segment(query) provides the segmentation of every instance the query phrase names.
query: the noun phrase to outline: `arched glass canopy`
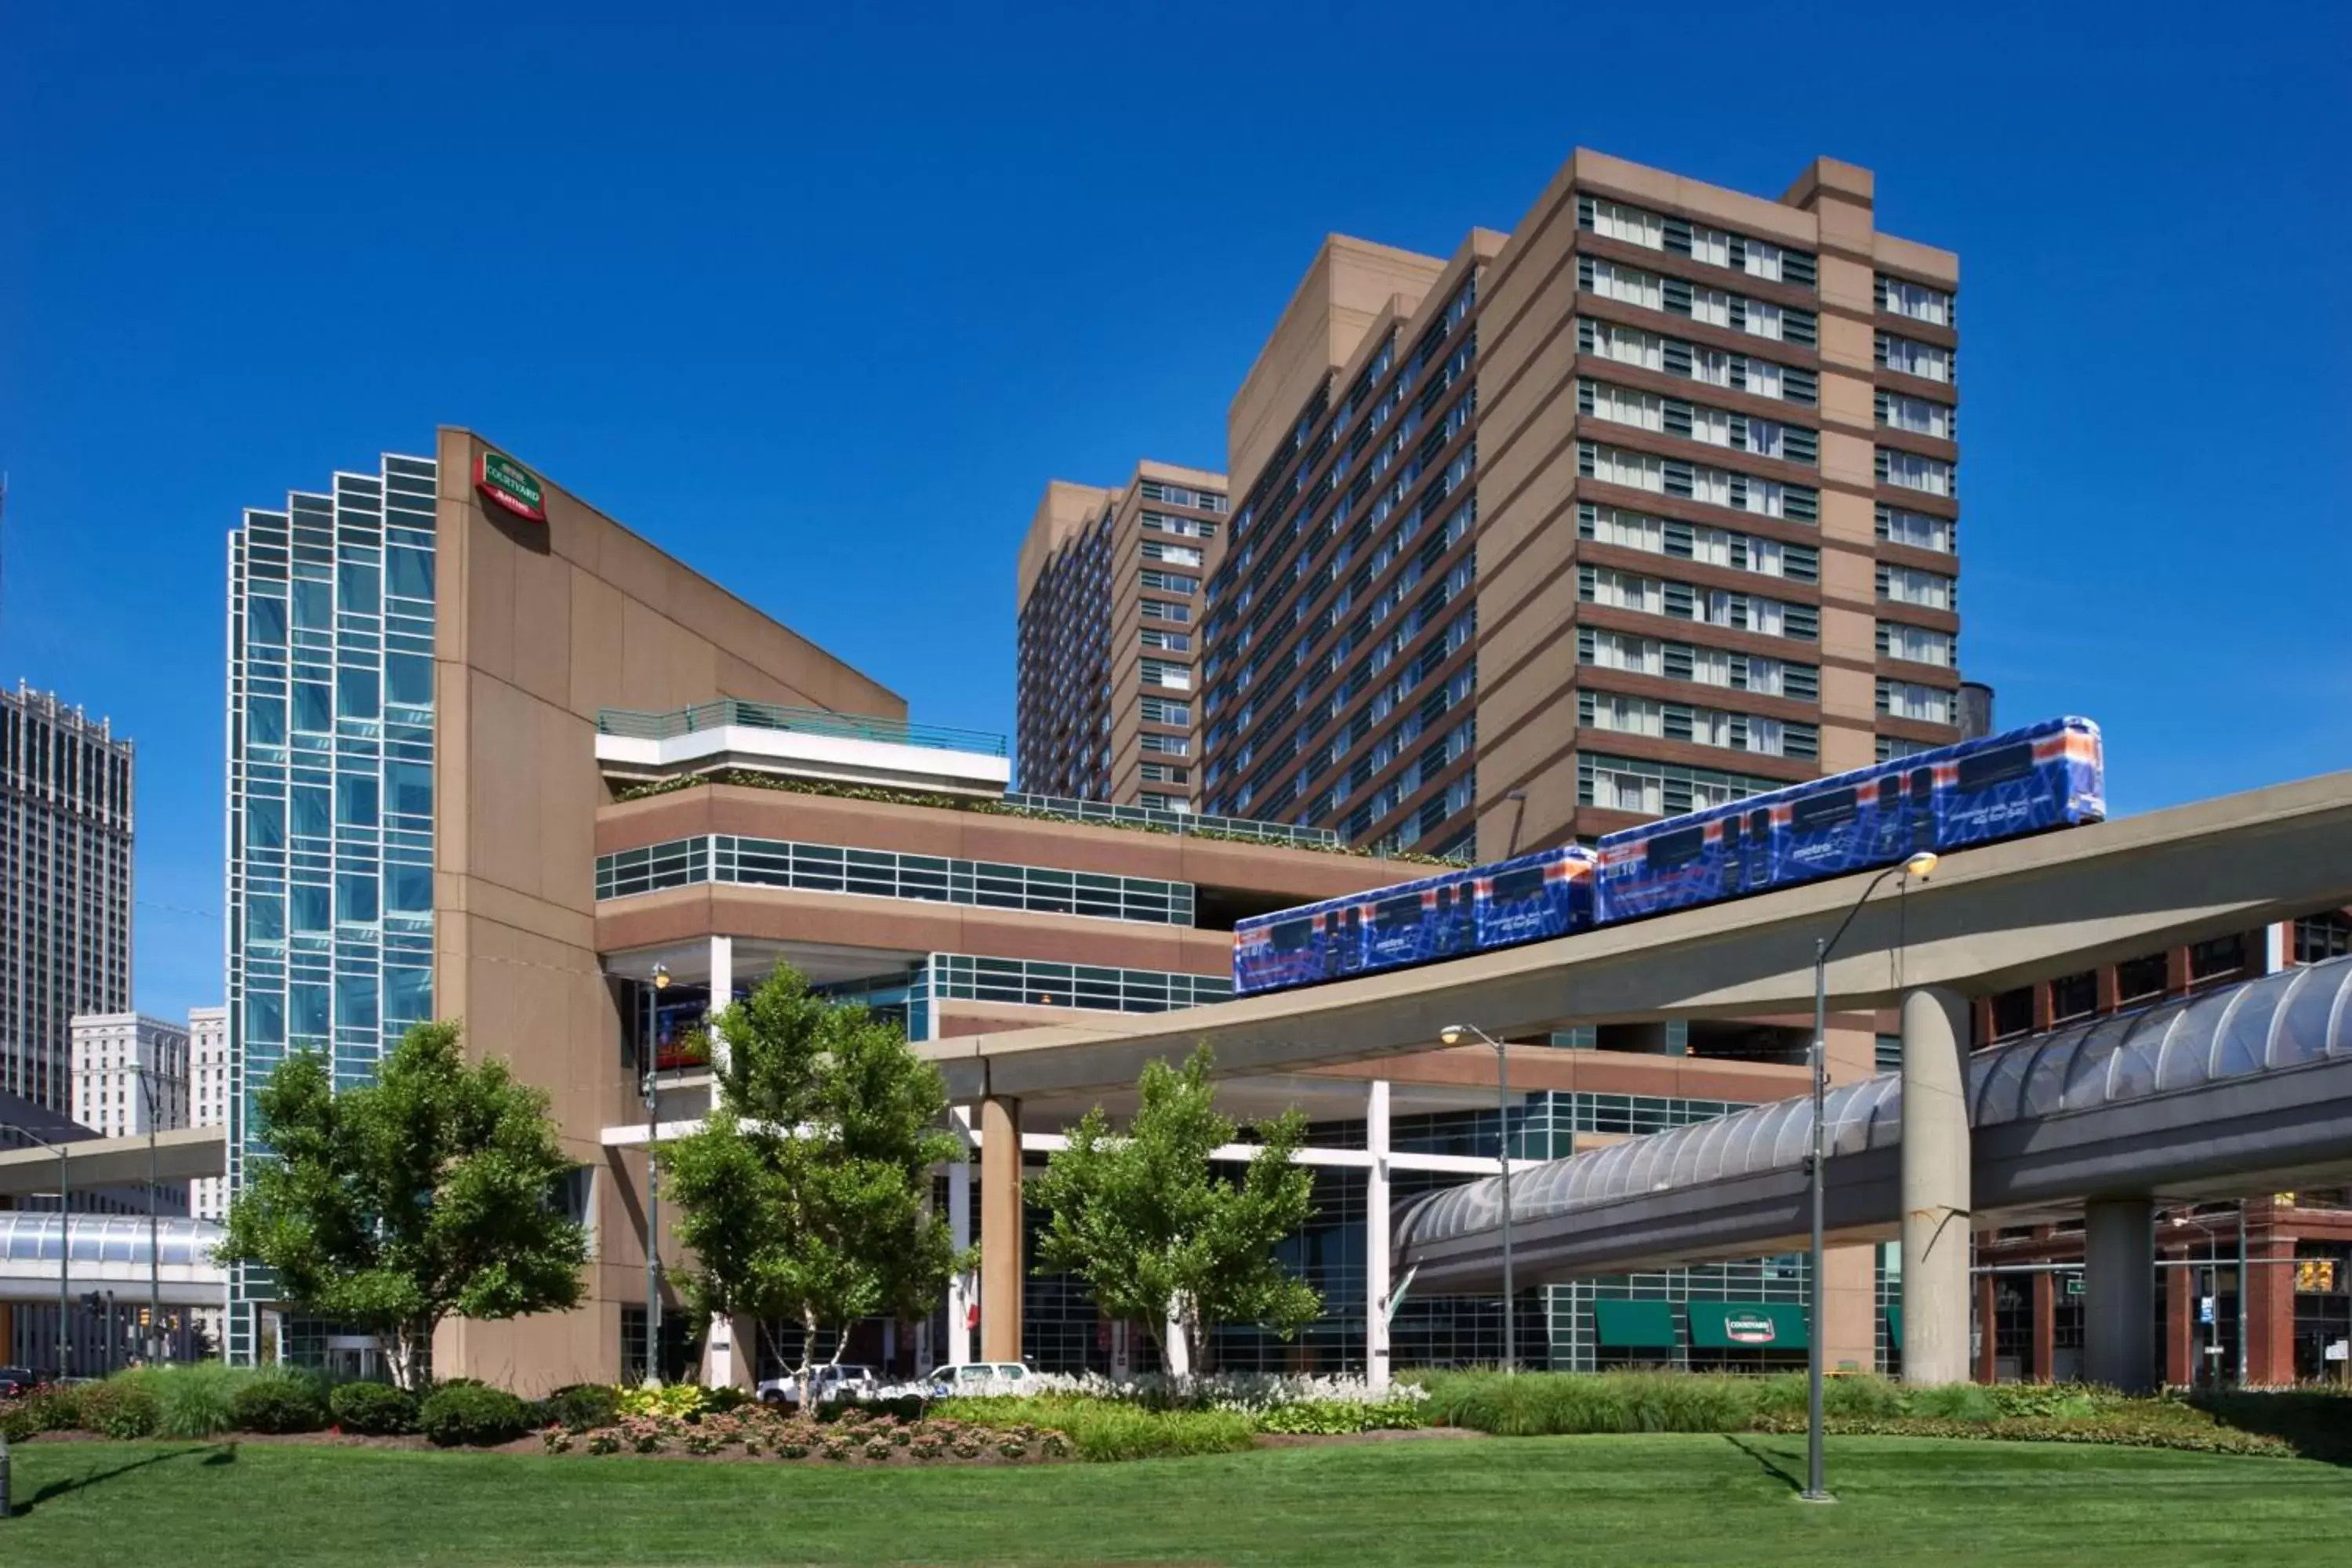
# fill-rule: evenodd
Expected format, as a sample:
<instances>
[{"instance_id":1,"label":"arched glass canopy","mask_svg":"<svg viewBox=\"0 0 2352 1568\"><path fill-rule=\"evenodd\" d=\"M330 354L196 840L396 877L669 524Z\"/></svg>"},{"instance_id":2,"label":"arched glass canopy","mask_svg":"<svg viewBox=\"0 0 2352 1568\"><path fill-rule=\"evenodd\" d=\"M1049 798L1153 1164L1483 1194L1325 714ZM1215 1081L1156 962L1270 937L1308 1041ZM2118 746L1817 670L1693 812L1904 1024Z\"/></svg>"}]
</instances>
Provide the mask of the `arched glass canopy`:
<instances>
[{"instance_id":1,"label":"arched glass canopy","mask_svg":"<svg viewBox=\"0 0 2352 1568\"><path fill-rule=\"evenodd\" d=\"M2202 1088L2230 1078L2286 1071L2352 1054L2352 956L2327 961L2132 1013L2096 1019L1975 1053L1968 1063L1970 1124L1979 1128L2053 1116ZM1552 1161L1513 1173L1511 1192L1515 1221L1527 1221L1643 1194L1726 1180L1801 1164L1812 1139L1811 1096L1744 1109L1717 1119ZM1901 1134L1901 1077L1889 1074L1832 1088L1825 1097L1826 1143L1832 1157L1895 1146ZM1406 1213L1396 1228L1399 1247L1428 1244L1498 1226L1498 1178L1490 1177L1428 1195Z\"/></svg>"},{"instance_id":2,"label":"arched glass canopy","mask_svg":"<svg viewBox=\"0 0 2352 1568\"><path fill-rule=\"evenodd\" d=\"M61 1216L53 1211L0 1213L0 1264L58 1264L61 1246L70 1246L72 1263L91 1265L131 1264L144 1268L150 1260L150 1221L142 1216L75 1215ZM154 1221L160 1264L166 1267L201 1267L213 1265L213 1253L221 1239L221 1226L213 1221L174 1216Z\"/></svg>"}]
</instances>

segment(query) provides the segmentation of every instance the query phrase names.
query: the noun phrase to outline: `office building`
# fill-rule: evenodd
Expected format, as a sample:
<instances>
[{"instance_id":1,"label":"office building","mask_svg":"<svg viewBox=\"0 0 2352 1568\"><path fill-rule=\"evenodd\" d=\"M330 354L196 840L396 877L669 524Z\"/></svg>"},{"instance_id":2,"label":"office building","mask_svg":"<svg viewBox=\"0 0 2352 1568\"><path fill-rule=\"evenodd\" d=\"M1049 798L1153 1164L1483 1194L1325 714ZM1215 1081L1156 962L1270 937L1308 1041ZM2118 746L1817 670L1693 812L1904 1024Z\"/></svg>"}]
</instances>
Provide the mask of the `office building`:
<instances>
[{"instance_id":1,"label":"office building","mask_svg":"<svg viewBox=\"0 0 2352 1568\"><path fill-rule=\"evenodd\" d=\"M1025 792L1184 812L1197 810L1198 647L1204 584L1222 557L1228 502L1223 476L1146 460L1117 489L1050 482L1018 554L1018 781Z\"/></svg>"},{"instance_id":2,"label":"office building","mask_svg":"<svg viewBox=\"0 0 2352 1568\"><path fill-rule=\"evenodd\" d=\"M71 1021L73 1119L105 1137L132 1136L189 1126L190 1037L185 1026L134 1013L77 1015Z\"/></svg>"},{"instance_id":3,"label":"office building","mask_svg":"<svg viewBox=\"0 0 2352 1568\"><path fill-rule=\"evenodd\" d=\"M1333 236L1317 255L1231 404L1227 465L1238 499L1202 628L1202 810L1334 827L1349 841L1484 858L1576 839L1958 738L1955 257L1875 229L1870 173L1824 158L1772 201L1580 150L1509 235L1475 229L1448 258Z\"/></svg>"},{"instance_id":4,"label":"office building","mask_svg":"<svg viewBox=\"0 0 2352 1568\"><path fill-rule=\"evenodd\" d=\"M824 987L898 1017L917 1038L1184 1005L1228 994L1230 928L1238 917L1391 881L1395 869L1314 829L1230 824L1215 838L1159 832L1169 814L1131 805L1007 792L1012 764L1003 736L909 723L903 700L467 431L445 428L430 456L395 457L245 516L231 542L228 1091L232 1188L254 1149L250 1095L290 1049L326 1053L340 1085L362 1083L410 1022L445 1016L541 1089L579 1169L562 1194L593 1237L583 1308L517 1322L450 1322L434 1345L435 1370L541 1387L644 1368L647 1345L644 1135L648 1079L663 1121L707 1110L711 1079L688 1045L702 1015L789 961ZM232 1274L227 1352L364 1371L364 1344L272 1299L266 1279ZM1055 1332L1094 1342L1091 1308ZM685 1324L673 1292L664 1337Z\"/></svg>"},{"instance_id":5,"label":"office building","mask_svg":"<svg viewBox=\"0 0 2352 1568\"><path fill-rule=\"evenodd\" d=\"M20 684L14 693L0 689L0 897L5 897L5 921L0 921L0 1089L62 1113L71 1105L71 1019L80 1013L120 1013L131 1006L133 805L132 746L103 720L93 722L79 709Z\"/></svg>"},{"instance_id":6,"label":"office building","mask_svg":"<svg viewBox=\"0 0 2352 1568\"><path fill-rule=\"evenodd\" d=\"M225 1006L191 1008L188 1018L191 1069L190 1125L196 1127L227 1127L231 1084L227 1010ZM226 1177L197 1178L190 1184L190 1213L198 1218L217 1221L226 1217L227 1188Z\"/></svg>"}]
</instances>

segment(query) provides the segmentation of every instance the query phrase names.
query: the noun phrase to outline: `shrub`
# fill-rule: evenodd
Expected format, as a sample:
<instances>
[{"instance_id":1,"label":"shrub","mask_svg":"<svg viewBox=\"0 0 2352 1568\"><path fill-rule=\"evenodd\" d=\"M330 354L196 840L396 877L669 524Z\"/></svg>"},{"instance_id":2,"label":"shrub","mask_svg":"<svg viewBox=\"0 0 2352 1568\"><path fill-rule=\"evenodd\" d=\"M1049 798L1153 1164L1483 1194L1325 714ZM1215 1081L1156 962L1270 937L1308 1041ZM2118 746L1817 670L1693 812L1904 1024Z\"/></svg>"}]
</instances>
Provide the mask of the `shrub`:
<instances>
[{"instance_id":1,"label":"shrub","mask_svg":"<svg viewBox=\"0 0 2352 1568\"><path fill-rule=\"evenodd\" d=\"M261 1374L252 1369L229 1366L216 1361L150 1368L141 1373L156 1394L160 1414L157 1435L171 1438L201 1440L217 1436L235 1427L234 1402L236 1393Z\"/></svg>"},{"instance_id":2,"label":"shrub","mask_svg":"<svg viewBox=\"0 0 2352 1568\"><path fill-rule=\"evenodd\" d=\"M1989 1390L1975 1384L1958 1383L1909 1390L1906 1413L1912 1416L1950 1421L1983 1423L1992 1421L2000 1413Z\"/></svg>"},{"instance_id":3,"label":"shrub","mask_svg":"<svg viewBox=\"0 0 2352 1568\"><path fill-rule=\"evenodd\" d=\"M80 1401L79 1388L61 1385L46 1385L37 1389L26 1398L25 1405L37 1431L68 1431L78 1429L80 1424Z\"/></svg>"},{"instance_id":4,"label":"shrub","mask_svg":"<svg viewBox=\"0 0 2352 1568\"><path fill-rule=\"evenodd\" d=\"M622 1392L609 1384L582 1384L559 1388L538 1404L539 1425L556 1425L574 1434L614 1425L621 1415Z\"/></svg>"},{"instance_id":5,"label":"shrub","mask_svg":"<svg viewBox=\"0 0 2352 1568\"><path fill-rule=\"evenodd\" d=\"M417 1411L417 1426L431 1441L439 1446L492 1446L515 1439L528 1430L529 1417L522 1402L511 1393L476 1384L453 1384L441 1386L425 1399Z\"/></svg>"},{"instance_id":6,"label":"shrub","mask_svg":"<svg viewBox=\"0 0 2352 1568\"><path fill-rule=\"evenodd\" d=\"M0 1436L11 1443L26 1442L43 1429L28 1399L0 1400Z\"/></svg>"},{"instance_id":7,"label":"shrub","mask_svg":"<svg viewBox=\"0 0 2352 1568\"><path fill-rule=\"evenodd\" d=\"M257 1375L236 1390L231 1400L231 1424L237 1430L265 1434L307 1433L326 1427L330 1414L319 1386L307 1377L286 1372Z\"/></svg>"},{"instance_id":8,"label":"shrub","mask_svg":"<svg viewBox=\"0 0 2352 1568\"><path fill-rule=\"evenodd\" d=\"M79 1417L82 1428L111 1439L127 1440L147 1437L155 1432L160 1419L160 1406L155 1394L143 1379L127 1376L83 1386L79 1391Z\"/></svg>"},{"instance_id":9,"label":"shrub","mask_svg":"<svg viewBox=\"0 0 2352 1568\"><path fill-rule=\"evenodd\" d=\"M334 1420L344 1431L368 1436L389 1436L404 1434L416 1429L418 1412L416 1400L408 1392L387 1384L358 1381L336 1387L330 1395L329 1407Z\"/></svg>"},{"instance_id":10,"label":"shrub","mask_svg":"<svg viewBox=\"0 0 2352 1568\"><path fill-rule=\"evenodd\" d=\"M730 1384L702 1390L701 1410L706 1413L718 1414L732 1413L756 1402L754 1395L748 1391Z\"/></svg>"},{"instance_id":11,"label":"shrub","mask_svg":"<svg viewBox=\"0 0 2352 1568\"><path fill-rule=\"evenodd\" d=\"M608 1455L617 1452L622 1445L622 1438L616 1430L606 1428L593 1431L586 1435L585 1444L587 1452L593 1455Z\"/></svg>"},{"instance_id":12,"label":"shrub","mask_svg":"<svg viewBox=\"0 0 2352 1568\"><path fill-rule=\"evenodd\" d=\"M706 1407L707 1390L690 1384L645 1384L621 1391L617 1399L619 1415L633 1417L666 1417L683 1421L699 1415Z\"/></svg>"},{"instance_id":13,"label":"shrub","mask_svg":"<svg viewBox=\"0 0 2352 1568\"><path fill-rule=\"evenodd\" d=\"M1372 1430L1412 1428L1422 1425L1423 1405L1417 1400L1400 1399L1383 1403L1305 1400L1269 1407L1255 1416L1260 1430L1271 1433L1326 1435L1351 1434Z\"/></svg>"}]
</instances>

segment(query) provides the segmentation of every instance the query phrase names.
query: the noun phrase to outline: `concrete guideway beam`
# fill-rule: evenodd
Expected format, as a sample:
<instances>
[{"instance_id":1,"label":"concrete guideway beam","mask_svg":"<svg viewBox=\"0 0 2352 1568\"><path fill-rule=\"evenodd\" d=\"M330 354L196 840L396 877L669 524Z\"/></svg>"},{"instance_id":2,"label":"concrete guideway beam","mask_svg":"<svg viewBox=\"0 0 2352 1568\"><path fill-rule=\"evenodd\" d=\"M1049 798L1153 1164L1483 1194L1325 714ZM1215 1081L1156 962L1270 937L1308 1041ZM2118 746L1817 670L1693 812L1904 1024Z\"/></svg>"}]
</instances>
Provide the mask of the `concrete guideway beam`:
<instances>
[{"instance_id":1,"label":"concrete guideway beam","mask_svg":"<svg viewBox=\"0 0 2352 1568\"><path fill-rule=\"evenodd\" d=\"M1803 1012L1811 1006L1813 941L1851 905L1857 885L1851 876L1442 963L1159 1015L1106 1016L1101 1025L1000 1032L923 1043L917 1049L941 1065L952 1099L1100 1093L1131 1087L1149 1060L1179 1059L1202 1042L1214 1049L1221 1077L1281 1071L1426 1049L1444 1025L1467 1016L1500 1036L1586 1023ZM1927 887L1874 900L1861 911L1828 970L1829 1007L1845 1012L1894 1005L1910 989L1936 985L1979 994L2078 971L2168 945L2221 936L2352 901L2352 772L1947 855Z\"/></svg>"}]
</instances>

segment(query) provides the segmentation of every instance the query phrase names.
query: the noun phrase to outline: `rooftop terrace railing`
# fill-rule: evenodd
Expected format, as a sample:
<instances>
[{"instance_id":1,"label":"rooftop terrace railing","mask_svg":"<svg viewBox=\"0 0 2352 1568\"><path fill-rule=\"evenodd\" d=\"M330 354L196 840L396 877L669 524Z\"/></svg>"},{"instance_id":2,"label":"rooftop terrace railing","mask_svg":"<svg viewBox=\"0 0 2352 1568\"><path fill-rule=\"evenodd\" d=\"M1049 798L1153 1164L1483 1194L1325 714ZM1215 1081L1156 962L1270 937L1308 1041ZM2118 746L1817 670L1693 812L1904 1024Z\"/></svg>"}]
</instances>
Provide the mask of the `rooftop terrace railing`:
<instances>
[{"instance_id":1,"label":"rooftop terrace railing","mask_svg":"<svg viewBox=\"0 0 2352 1568\"><path fill-rule=\"evenodd\" d=\"M1174 833L1206 833L1233 837L1328 848L1339 846L1339 836L1332 829L1190 813L1040 795L1008 793L1003 798L1007 806L1082 821L1147 826Z\"/></svg>"},{"instance_id":2,"label":"rooftop terrace railing","mask_svg":"<svg viewBox=\"0 0 2352 1568\"><path fill-rule=\"evenodd\" d=\"M599 710L599 733L635 739L667 739L727 726L785 731L823 736L1006 757L1007 741L1002 733L912 723L888 718L727 699L663 712L646 712L613 709Z\"/></svg>"}]
</instances>

